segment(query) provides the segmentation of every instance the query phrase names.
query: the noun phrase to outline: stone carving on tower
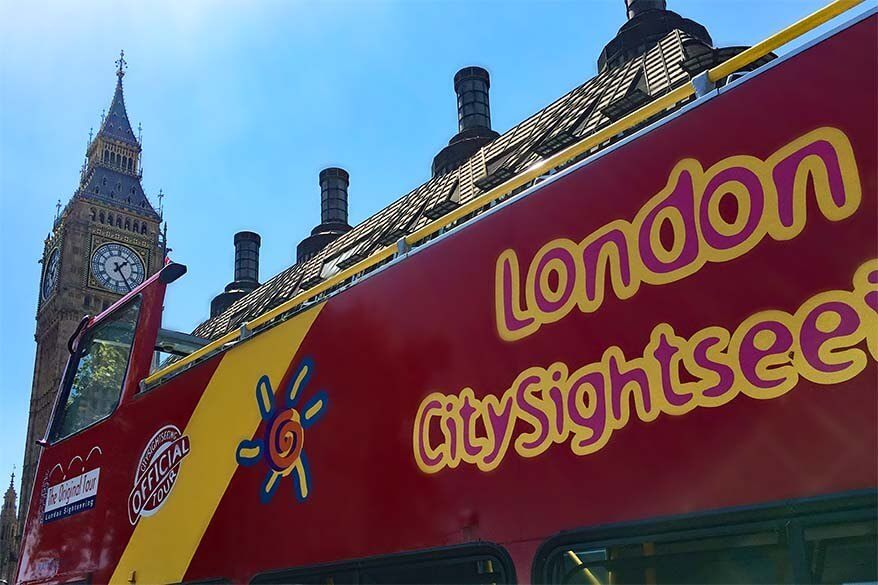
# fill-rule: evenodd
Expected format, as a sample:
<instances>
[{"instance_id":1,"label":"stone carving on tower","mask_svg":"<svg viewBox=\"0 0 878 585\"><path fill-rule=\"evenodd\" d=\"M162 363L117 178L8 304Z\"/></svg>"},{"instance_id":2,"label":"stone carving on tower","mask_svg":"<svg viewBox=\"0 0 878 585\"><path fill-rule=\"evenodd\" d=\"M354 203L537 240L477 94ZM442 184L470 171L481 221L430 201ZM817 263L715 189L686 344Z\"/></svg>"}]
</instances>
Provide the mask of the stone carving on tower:
<instances>
[{"instance_id":1,"label":"stone carving on tower","mask_svg":"<svg viewBox=\"0 0 878 585\"><path fill-rule=\"evenodd\" d=\"M37 442L44 438L60 380L68 355L67 342L84 314L96 315L162 267L166 246L161 227L162 218L149 201L141 185L141 144L131 127L124 101L123 79L127 65L123 52L116 64L117 81L113 98L96 135L90 136L78 186L67 205L59 210L44 245L35 337L37 344L23 471L19 520L23 529L40 448Z\"/></svg>"}]
</instances>

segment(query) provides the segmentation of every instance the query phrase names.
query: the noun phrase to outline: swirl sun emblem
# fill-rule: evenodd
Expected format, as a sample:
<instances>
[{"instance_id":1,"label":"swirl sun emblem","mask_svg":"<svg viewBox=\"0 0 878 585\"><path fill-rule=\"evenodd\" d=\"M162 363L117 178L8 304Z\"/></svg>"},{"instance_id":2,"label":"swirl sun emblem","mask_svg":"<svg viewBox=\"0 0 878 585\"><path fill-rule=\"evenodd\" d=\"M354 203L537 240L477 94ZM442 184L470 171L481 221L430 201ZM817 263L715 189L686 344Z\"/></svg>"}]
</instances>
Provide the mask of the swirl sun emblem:
<instances>
[{"instance_id":1,"label":"swirl sun emblem","mask_svg":"<svg viewBox=\"0 0 878 585\"><path fill-rule=\"evenodd\" d=\"M328 401L325 392L320 391L298 408L303 392L313 370L313 361L304 358L294 373L286 390L282 408L278 406L269 376L263 375L256 384L256 399L265 429L262 438L242 440L236 449L236 459L240 466L252 466L263 460L269 468L264 480L260 496L263 503L270 502L282 479L292 474L296 497L301 502L309 496L310 474L304 450L305 432L324 415Z\"/></svg>"}]
</instances>

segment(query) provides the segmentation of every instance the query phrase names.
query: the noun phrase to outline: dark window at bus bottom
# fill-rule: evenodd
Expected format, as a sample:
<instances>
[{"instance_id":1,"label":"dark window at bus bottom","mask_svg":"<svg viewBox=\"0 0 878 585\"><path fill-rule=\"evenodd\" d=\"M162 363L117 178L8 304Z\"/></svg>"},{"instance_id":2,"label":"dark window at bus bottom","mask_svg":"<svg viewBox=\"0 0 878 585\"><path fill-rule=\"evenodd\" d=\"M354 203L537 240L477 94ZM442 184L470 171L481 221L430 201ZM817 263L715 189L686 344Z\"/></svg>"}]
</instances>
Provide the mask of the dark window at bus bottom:
<instances>
[{"instance_id":1,"label":"dark window at bus bottom","mask_svg":"<svg viewBox=\"0 0 878 585\"><path fill-rule=\"evenodd\" d=\"M485 555L469 555L457 557L430 558L430 553L418 556L401 555L398 559L387 557L374 561L366 560L309 570L291 571L262 576L254 579L254 583L313 585L375 584L413 585L426 584L456 585L461 584L502 584L512 582L500 559Z\"/></svg>"},{"instance_id":2,"label":"dark window at bus bottom","mask_svg":"<svg viewBox=\"0 0 878 585\"><path fill-rule=\"evenodd\" d=\"M840 523L809 527L804 529L808 569L812 577L812 582L820 584L878 582L878 539L876 539L876 521L864 521L862 522Z\"/></svg>"},{"instance_id":3,"label":"dark window at bus bottom","mask_svg":"<svg viewBox=\"0 0 878 585\"><path fill-rule=\"evenodd\" d=\"M631 583L655 584L724 583L796 583L792 567L793 552L782 529L768 529L713 536L700 531L698 536L656 535L649 540L604 546L574 545L556 552L548 563L551 583L598 585L619 585ZM805 559L812 584L873 583L878 581L876 527L874 519L807 526L801 531L805 544Z\"/></svg>"}]
</instances>

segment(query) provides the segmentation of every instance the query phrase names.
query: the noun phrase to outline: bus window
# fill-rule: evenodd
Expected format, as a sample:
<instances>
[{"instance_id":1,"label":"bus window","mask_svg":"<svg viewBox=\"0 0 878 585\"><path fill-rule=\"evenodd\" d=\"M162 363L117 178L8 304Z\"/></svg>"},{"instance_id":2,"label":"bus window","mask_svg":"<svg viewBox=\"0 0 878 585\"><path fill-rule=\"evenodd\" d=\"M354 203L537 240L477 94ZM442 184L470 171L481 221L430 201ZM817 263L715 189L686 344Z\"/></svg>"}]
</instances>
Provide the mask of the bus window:
<instances>
[{"instance_id":1,"label":"bus window","mask_svg":"<svg viewBox=\"0 0 878 585\"><path fill-rule=\"evenodd\" d=\"M478 544L420 552L399 554L347 562L307 569L297 569L262 575L254 579L252 583L292 583L306 585L379 584L417 585L424 584L502 584L514 582L514 573L510 559L503 549L494 545Z\"/></svg>"},{"instance_id":2,"label":"bus window","mask_svg":"<svg viewBox=\"0 0 878 585\"><path fill-rule=\"evenodd\" d=\"M769 531L708 538L689 538L628 543L597 548L573 546L568 549L555 562L552 583L594 585L641 583L655 584L722 583L791 583L791 572L785 545L777 532Z\"/></svg>"},{"instance_id":3,"label":"bus window","mask_svg":"<svg viewBox=\"0 0 878 585\"><path fill-rule=\"evenodd\" d=\"M71 368L75 363L75 373L65 381L64 397L53 428L52 440L58 440L71 435L93 424L109 415L119 401L127 369L142 299L138 296L109 319L97 325L80 340L75 357L71 362Z\"/></svg>"},{"instance_id":4,"label":"bus window","mask_svg":"<svg viewBox=\"0 0 878 585\"><path fill-rule=\"evenodd\" d=\"M804 539L806 544L808 565L812 583L819 584L878 582L878 540L876 540L876 521L866 521L829 524L804 528Z\"/></svg>"},{"instance_id":5,"label":"bus window","mask_svg":"<svg viewBox=\"0 0 878 585\"><path fill-rule=\"evenodd\" d=\"M719 583L811 583L815 584L878 583L878 549L876 512L874 494L868 496L853 493L805 501L730 511L721 511L687 517L570 532L547 542L535 558L534 581L561 584L593 585Z\"/></svg>"},{"instance_id":6,"label":"bus window","mask_svg":"<svg viewBox=\"0 0 878 585\"><path fill-rule=\"evenodd\" d=\"M393 584L397 585L414 584L491 584L508 582L504 573L500 562L490 558L466 558L450 559L412 563L389 564L384 566L366 567L361 571L360 583L369 584Z\"/></svg>"}]
</instances>

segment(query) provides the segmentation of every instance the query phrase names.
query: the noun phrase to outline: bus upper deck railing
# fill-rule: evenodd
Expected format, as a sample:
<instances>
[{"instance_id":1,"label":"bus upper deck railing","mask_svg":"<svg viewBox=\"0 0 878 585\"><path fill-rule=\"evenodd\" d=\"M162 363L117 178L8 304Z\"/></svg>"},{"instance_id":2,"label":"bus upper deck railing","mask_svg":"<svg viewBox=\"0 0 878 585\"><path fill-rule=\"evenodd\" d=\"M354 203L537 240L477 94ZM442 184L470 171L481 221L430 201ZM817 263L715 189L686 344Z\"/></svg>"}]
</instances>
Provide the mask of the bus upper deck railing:
<instances>
[{"instance_id":1,"label":"bus upper deck railing","mask_svg":"<svg viewBox=\"0 0 878 585\"><path fill-rule=\"evenodd\" d=\"M692 80L613 123L533 165L524 171L408 235L399 242L408 247L413 247L435 235L451 224L506 196L560 166L570 162L593 148L646 121L662 111L675 107L681 102L701 92L696 86L705 81L707 87L767 55L774 50L803 35L863 2L865 0L835 0L826 6L735 56ZM154 386L165 378L180 371L196 361L223 349L226 344L248 337L258 328L283 315L296 309L342 283L391 258L398 252L398 245L390 245L379 250L368 257L244 324L239 329L229 332L187 356L153 373L141 382L144 387Z\"/></svg>"}]
</instances>

